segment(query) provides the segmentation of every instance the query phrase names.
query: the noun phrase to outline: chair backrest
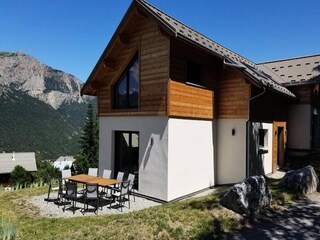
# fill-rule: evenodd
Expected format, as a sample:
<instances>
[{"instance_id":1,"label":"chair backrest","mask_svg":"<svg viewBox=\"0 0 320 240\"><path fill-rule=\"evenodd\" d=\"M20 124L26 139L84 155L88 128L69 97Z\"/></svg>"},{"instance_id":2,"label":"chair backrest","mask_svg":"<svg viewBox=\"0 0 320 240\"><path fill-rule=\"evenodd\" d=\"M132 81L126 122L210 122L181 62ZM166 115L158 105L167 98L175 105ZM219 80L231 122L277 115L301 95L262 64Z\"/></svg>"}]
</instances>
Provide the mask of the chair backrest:
<instances>
[{"instance_id":1,"label":"chair backrest","mask_svg":"<svg viewBox=\"0 0 320 240\"><path fill-rule=\"evenodd\" d=\"M106 178L110 179L111 177L111 170L105 169L104 168L103 175L103 176L101 177Z\"/></svg>"},{"instance_id":2,"label":"chair backrest","mask_svg":"<svg viewBox=\"0 0 320 240\"><path fill-rule=\"evenodd\" d=\"M63 190L65 190L65 186L62 178L60 178L58 179L59 187L58 193L61 194L63 193Z\"/></svg>"},{"instance_id":3,"label":"chair backrest","mask_svg":"<svg viewBox=\"0 0 320 240\"><path fill-rule=\"evenodd\" d=\"M133 187L134 183L135 175L130 173L128 177L128 179L130 182L129 191L131 191Z\"/></svg>"},{"instance_id":4,"label":"chair backrest","mask_svg":"<svg viewBox=\"0 0 320 240\"><path fill-rule=\"evenodd\" d=\"M130 182L130 180L125 181L121 182L121 192L120 190L121 194L121 195L125 195L128 194L129 190Z\"/></svg>"},{"instance_id":5,"label":"chair backrest","mask_svg":"<svg viewBox=\"0 0 320 240\"><path fill-rule=\"evenodd\" d=\"M98 185L93 183L88 183L87 182L86 187L85 197L89 199L97 199L98 197Z\"/></svg>"},{"instance_id":6,"label":"chair backrest","mask_svg":"<svg viewBox=\"0 0 320 240\"><path fill-rule=\"evenodd\" d=\"M69 169L64 169L66 170L62 170L62 178L71 177L71 170Z\"/></svg>"},{"instance_id":7,"label":"chair backrest","mask_svg":"<svg viewBox=\"0 0 320 240\"><path fill-rule=\"evenodd\" d=\"M49 182L48 194L47 199L49 199L50 195L52 189L53 181L51 178Z\"/></svg>"},{"instance_id":8,"label":"chair backrest","mask_svg":"<svg viewBox=\"0 0 320 240\"><path fill-rule=\"evenodd\" d=\"M97 176L98 174L98 168L89 168L88 171L88 175L93 176Z\"/></svg>"},{"instance_id":9,"label":"chair backrest","mask_svg":"<svg viewBox=\"0 0 320 240\"><path fill-rule=\"evenodd\" d=\"M69 197L76 197L77 195L77 187L75 182L68 181L67 183L66 181L66 196Z\"/></svg>"},{"instance_id":10,"label":"chair backrest","mask_svg":"<svg viewBox=\"0 0 320 240\"><path fill-rule=\"evenodd\" d=\"M120 181L122 181L124 176L124 172L118 172L117 177L116 179Z\"/></svg>"}]
</instances>

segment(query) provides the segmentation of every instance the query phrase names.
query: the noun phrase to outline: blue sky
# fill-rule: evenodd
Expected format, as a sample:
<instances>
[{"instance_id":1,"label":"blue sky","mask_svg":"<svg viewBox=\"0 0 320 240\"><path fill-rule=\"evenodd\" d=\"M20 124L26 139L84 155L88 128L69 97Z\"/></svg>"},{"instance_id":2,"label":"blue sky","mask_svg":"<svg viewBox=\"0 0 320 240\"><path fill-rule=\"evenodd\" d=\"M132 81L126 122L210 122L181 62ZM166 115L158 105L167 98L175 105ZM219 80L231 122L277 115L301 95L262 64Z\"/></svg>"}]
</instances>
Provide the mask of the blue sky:
<instances>
[{"instance_id":1,"label":"blue sky","mask_svg":"<svg viewBox=\"0 0 320 240\"><path fill-rule=\"evenodd\" d=\"M0 51L23 51L33 56L42 62L52 67L74 75L84 82L88 77L130 4L132 0L56 0L52 1L36 0L0 0ZM165 12L228 48L255 62L259 62L320 53L320 0L271 0L265 1L245 0L150 0L148 1Z\"/></svg>"}]
</instances>

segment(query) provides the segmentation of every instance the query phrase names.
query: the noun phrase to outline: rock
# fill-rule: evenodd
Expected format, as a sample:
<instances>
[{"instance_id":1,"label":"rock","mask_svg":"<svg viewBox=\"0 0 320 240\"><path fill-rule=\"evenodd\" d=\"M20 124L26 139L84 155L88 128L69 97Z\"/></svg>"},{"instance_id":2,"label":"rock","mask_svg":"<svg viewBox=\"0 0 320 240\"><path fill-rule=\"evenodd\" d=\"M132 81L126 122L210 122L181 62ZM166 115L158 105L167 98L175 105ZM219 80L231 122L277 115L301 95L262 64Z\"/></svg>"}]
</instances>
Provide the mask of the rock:
<instances>
[{"instance_id":1,"label":"rock","mask_svg":"<svg viewBox=\"0 0 320 240\"><path fill-rule=\"evenodd\" d=\"M220 202L223 206L236 212L242 214L250 214L259 212L262 208L270 206L271 202L271 193L267 187L265 178L262 176L253 176L246 179L242 182L234 185L229 192L224 195L221 199Z\"/></svg>"},{"instance_id":2,"label":"rock","mask_svg":"<svg viewBox=\"0 0 320 240\"><path fill-rule=\"evenodd\" d=\"M281 185L286 188L296 191L303 194L309 194L314 192L317 191L319 184L319 179L312 166L309 165L305 167L297 170L292 170L287 172L281 181Z\"/></svg>"}]
</instances>

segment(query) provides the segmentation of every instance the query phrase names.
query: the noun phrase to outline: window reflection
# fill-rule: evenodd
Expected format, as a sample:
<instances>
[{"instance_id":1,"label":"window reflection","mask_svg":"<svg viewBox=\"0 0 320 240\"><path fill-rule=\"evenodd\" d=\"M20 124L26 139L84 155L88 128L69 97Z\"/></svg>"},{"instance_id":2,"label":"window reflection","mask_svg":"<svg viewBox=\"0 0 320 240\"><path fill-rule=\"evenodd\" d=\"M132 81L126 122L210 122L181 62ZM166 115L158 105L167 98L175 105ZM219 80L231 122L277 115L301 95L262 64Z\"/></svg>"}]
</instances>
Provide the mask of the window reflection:
<instances>
[{"instance_id":1,"label":"window reflection","mask_svg":"<svg viewBox=\"0 0 320 240\"><path fill-rule=\"evenodd\" d=\"M114 100L114 108L136 108L138 107L139 95L139 66L138 55L137 53L126 69L118 81L115 85L114 94L115 99Z\"/></svg>"}]
</instances>

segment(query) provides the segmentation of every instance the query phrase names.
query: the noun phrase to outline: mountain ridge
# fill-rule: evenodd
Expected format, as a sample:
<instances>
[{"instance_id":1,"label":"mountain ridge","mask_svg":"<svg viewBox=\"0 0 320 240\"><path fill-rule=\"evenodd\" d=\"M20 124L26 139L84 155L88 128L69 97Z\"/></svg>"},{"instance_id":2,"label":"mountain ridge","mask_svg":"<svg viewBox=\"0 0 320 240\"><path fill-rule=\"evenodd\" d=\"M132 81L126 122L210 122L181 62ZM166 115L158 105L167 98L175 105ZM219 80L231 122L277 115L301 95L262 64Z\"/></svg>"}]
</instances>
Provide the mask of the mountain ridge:
<instances>
[{"instance_id":1,"label":"mountain ridge","mask_svg":"<svg viewBox=\"0 0 320 240\"><path fill-rule=\"evenodd\" d=\"M78 143L88 104L92 103L96 108L96 105L93 97L80 97L82 82L72 75L59 70L54 69L40 62L33 57L21 52L17 52L13 53L0 51L0 152L5 151L31 151L38 152L43 158L52 159L59 157L61 155L74 155L78 153L79 149Z\"/></svg>"},{"instance_id":2,"label":"mountain ridge","mask_svg":"<svg viewBox=\"0 0 320 240\"><path fill-rule=\"evenodd\" d=\"M9 86L14 89L23 91L29 95L38 99L52 106L53 108L58 109L63 103L74 102L82 103L87 97L82 98L80 95L81 88L84 84L73 75L65 73L63 71L55 69L38 61L37 59L21 51L15 52L8 52L0 51L0 82L2 85Z\"/></svg>"}]
</instances>

